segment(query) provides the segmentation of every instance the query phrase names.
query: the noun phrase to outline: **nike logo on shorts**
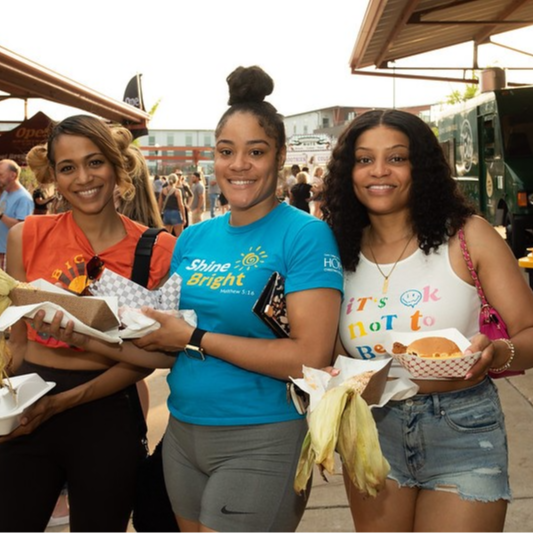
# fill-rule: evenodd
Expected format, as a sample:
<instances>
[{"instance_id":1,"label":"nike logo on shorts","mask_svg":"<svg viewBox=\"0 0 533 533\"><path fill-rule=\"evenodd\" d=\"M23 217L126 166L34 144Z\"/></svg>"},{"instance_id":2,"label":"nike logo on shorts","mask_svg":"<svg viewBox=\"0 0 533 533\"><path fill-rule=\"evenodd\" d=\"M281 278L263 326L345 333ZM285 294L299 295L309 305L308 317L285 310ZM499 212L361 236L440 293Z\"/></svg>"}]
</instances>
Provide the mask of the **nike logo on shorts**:
<instances>
[{"instance_id":1,"label":"nike logo on shorts","mask_svg":"<svg viewBox=\"0 0 533 533\"><path fill-rule=\"evenodd\" d=\"M248 512L236 511L228 510L226 505L225 505L221 508L221 512L224 514L231 515L243 515L256 514L252 512Z\"/></svg>"}]
</instances>

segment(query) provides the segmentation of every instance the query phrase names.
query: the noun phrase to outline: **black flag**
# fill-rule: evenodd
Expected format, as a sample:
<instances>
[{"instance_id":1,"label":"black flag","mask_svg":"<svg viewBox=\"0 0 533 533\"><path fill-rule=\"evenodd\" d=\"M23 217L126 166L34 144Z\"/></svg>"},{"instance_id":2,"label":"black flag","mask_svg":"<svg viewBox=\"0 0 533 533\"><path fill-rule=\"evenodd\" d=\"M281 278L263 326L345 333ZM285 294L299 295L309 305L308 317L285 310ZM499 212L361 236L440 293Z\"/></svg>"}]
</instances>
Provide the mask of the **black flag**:
<instances>
[{"instance_id":1,"label":"black flag","mask_svg":"<svg viewBox=\"0 0 533 533\"><path fill-rule=\"evenodd\" d=\"M141 74L137 74L129 81L124 94L123 101L130 105L145 111L141 85ZM134 139L148 134L147 124L144 120L139 123L132 122L127 120L122 124L131 131Z\"/></svg>"}]
</instances>

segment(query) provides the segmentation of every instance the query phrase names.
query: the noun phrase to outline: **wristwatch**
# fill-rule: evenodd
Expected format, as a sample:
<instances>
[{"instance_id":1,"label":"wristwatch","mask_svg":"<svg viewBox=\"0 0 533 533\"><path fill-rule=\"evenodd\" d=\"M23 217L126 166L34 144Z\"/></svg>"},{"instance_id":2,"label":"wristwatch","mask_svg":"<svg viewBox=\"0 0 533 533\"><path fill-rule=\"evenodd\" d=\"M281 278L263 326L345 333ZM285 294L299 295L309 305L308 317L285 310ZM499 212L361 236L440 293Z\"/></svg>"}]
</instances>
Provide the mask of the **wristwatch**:
<instances>
[{"instance_id":1,"label":"wristwatch","mask_svg":"<svg viewBox=\"0 0 533 533\"><path fill-rule=\"evenodd\" d=\"M0 219L1 221L4 215L4 212L0 212Z\"/></svg>"},{"instance_id":2,"label":"wristwatch","mask_svg":"<svg viewBox=\"0 0 533 533\"><path fill-rule=\"evenodd\" d=\"M205 360L204 351L201 346L201 342L203 337L207 332L197 327L193 332L190 339L188 344L184 348L185 353L190 357L198 359Z\"/></svg>"}]
</instances>

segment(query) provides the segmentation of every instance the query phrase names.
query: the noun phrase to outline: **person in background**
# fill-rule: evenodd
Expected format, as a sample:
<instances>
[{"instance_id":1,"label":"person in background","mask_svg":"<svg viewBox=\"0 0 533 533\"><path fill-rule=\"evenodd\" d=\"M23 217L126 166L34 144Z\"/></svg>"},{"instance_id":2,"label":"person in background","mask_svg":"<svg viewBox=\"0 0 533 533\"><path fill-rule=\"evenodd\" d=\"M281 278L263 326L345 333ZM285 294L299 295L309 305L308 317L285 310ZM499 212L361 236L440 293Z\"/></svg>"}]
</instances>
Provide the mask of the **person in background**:
<instances>
[{"instance_id":1,"label":"person in background","mask_svg":"<svg viewBox=\"0 0 533 533\"><path fill-rule=\"evenodd\" d=\"M227 200L223 193L221 192L219 196L219 201L221 213L223 214L227 213L229 209L229 205Z\"/></svg>"},{"instance_id":2,"label":"person in background","mask_svg":"<svg viewBox=\"0 0 533 533\"><path fill-rule=\"evenodd\" d=\"M175 173L168 176L168 185L162 189L159 199L159 208L162 214L164 226L171 233L177 237L181 236L185 219L185 207L181 191L178 187L178 178Z\"/></svg>"},{"instance_id":3,"label":"person in background","mask_svg":"<svg viewBox=\"0 0 533 533\"><path fill-rule=\"evenodd\" d=\"M307 181L307 175L304 171L297 174L297 183L291 188L290 193L290 204L297 208L302 210L308 213L310 212L310 207L309 203L311 199L311 185Z\"/></svg>"},{"instance_id":4,"label":"person in background","mask_svg":"<svg viewBox=\"0 0 533 533\"><path fill-rule=\"evenodd\" d=\"M156 200L157 201L158 201L163 185L163 184L159 176L160 175L155 175L152 182L152 187L151 187L154 193Z\"/></svg>"},{"instance_id":5,"label":"person in background","mask_svg":"<svg viewBox=\"0 0 533 533\"><path fill-rule=\"evenodd\" d=\"M189 207L193 194L191 189L180 169L177 174L176 174L178 178L177 187L181 192L184 206L185 217L184 224L184 229L189 226L190 220L190 209Z\"/></svg>"},{"instance_id":6,"label":"person in background","mask_svg":"<svg viewBox=\"0 0 533 533\"><path fill-rule=\"evenodd\" d=\"M32 196L19 181L21 170L20 166L14 161L10 159L4 159L0 161L0 190L2 191L0 195L0 268L5 270L6 266L6 258L7 236L9 229L22 221L28 216L32 214L34 209L34 202Z\"/></svg>"},{"instance_id":7,"label":"person in background","mask_svg":"<svg viewBox=\"0 0 533 533\"><path fill-rule=\"evenodd\" d=\"M45 182L39 182L34 192L33 197L38 190L45 191L43 196L53 198L51 202L46 204L46 211L37 208L37 203L33 214L56 214L68 211L70 207L67 201L57 191L52 177L45 177ZM46 145L36 145L26 154L26 162L35 175L44 176L48 176L48 163L46 157Z\"/></svg>"},{"instance_id":8,"label":"person in background","mask_svg":"<svg viewBox=\"0 0 533 533\"><path fill-rule=\"evenodd\" d=\"M51 194L48 187L43 186L39 186L33 191L32 196L34 203L34 209L33 214L39 215L43 215L50 214L54 203L56 199L55 193L52 190Z\"/></svg>"},{"instance_id":9,"label":"person in background","mask_svg":"<svg viewBox=\"0 0 533 533\"><path fill-rule=\"evenodd\" d=\"M314 169L314 173L311 184L312 186L312 214L318 218L322 218L322 209L321 211L322 200L323 178L324 170L322 167L318 166Z\"/></svg>"},{"instance_id":10,"label":"person in background","mask_svg":"<svg viewBox=\"0 0 533 533\"><path fill-rule=\"evenodd\" d=\"M336 235L345 272L344 294L336 352L369 361L383 356L388 337L394 340L394 332L431 332L454 327L472 343L465 353L481 352L481 357L462 379L416 379L393 359L389 378L409 377L418 385L418 393L410 398L391 402L372 411L377 425L381 448L391 467L385 488L374 498L364 497L345 475L346 488L356 531L502 531L511 494L508 477L508 453L504 418L495 384L487 375L488 370L501 373L505 369L521 370L533 367L533 296L506 242L463 198L435 135L427 124L411 113L395 110L374 110L357 116L341 135L330 160L324 183L324 217ZM461 250L459 232L463 229L474 267L488 300L500 313L508 327L511 339L490 340L479 332L480 300Z\"/></svg>"},{"instance_id":11,"label":"person in background","mask_svg":"<svg viewBox=\"0 0 533 533\"><path fill-rule=\"evenodd\" d=\"M305 173L306 175L306 182L309 183L311 182L311 179L310 170L308 166L303 166L301 170L301 172Z\"/></svg>"},{"instance_id":12,"label":"person in background","mask_svg":"<svg viewBox=\"0 0 533 533\"><path fill-rule=\"evenodd\" d=\"M179 352L168 379L170 418L163 445L163 462L168 493L181 531L295 531L303 514L309 493L297 496L292 485L307 425L306 420L287 399L288 377L301 377L303 365L319 368L329 365L334 346L342 292L342 274L333 235L325 223L277 200L276 195L278 175L287 154L283 119L265 98L273 89L273 80L260 67L238 68L227 77L230 90L229 108L222 116L215 131L215 176L231 207L230 212L187 228L177 242L170 271L183 277L180 306L197 312L197 328L171 315L147 309L144 313L162 323L158 330L134 342L140 353L73 334L71 324L62 330L57 316L46 331L62 339L114 359L158 365L163 352ZM284 277L290 337L279 339L251 309L275 270ZM38 328L43 326L41 313L35 320Z\"/></svg>"},{"instance_id":13,"label":"person in background","mask_svg":"<svg viewBox=\"0 0 533 533\"><path fill-rule=\"evenodd\" d=\"M195 171L192 175L192 186L191 188L193 195L190 205L191 220L191 224L195 224L201 222L203 214L205 210L205 187L202 181L201 173Z\"/></svg>"},{"instance_id":14,"label":"person in background","mask_svg":"<svg viewBox=\"0 0 533 533\"><path fill-rule=\"evenodd\" d=\"M216 216L215 213L221 190L214 175L209 177L209 184L208 191L209 195L210 213L210 217L213 218Z\"/></svg>"},{"instance_id":15,"label":"person in background","mask_svg":"<svg viewBox=\"0 0 533 533\"><path fill-rule=\"evenodd\" d=\"M286 178L285 189L285 197L290 200L290 192L292 188L297 182L297 176L301 170L299 164L294 164L291 166L290 173Z\"/></svg>"},{"instance_id":16,"label":"person in background","mask_svg":"<svg viewBox=\"0 0 533 533\"><path fill-rule=\"evenodd\" d=\"M145 451L125 389L151 372L140 366L114 361L88 349L81 350L38 331L31 324L21 320L12 326L9 342L11 355L10 370L14 376L36 372L45 380L56 383L53 389L24 412L20 426L7 436L0 437L0 471L10 482L0 484L0 531L44 531L64 484L68 481L70 509L70 530L75 531L126 531L132 508L137 467ZM135 169L137 159L130 149L132 137L127 128L110 127L96 117L78 115L63 120L53 128L46 146L36 154L46 158L32 169L41 183L52 177L58 191L70 203L70 210L59 215L31 216L10 230L8 240L7 272L19 281L30 281L41 278L80 294L104 267L130 278L136 245L146 227L117 213L114 203L114 189L118 186L122 197L131 199L135 193L130 174ZM175 238L165 232L158 236L153 252L148 287L154 289L166 279ZM126 349L131 342L125 340L121 349Z\"/></svg>"}]
</instances>

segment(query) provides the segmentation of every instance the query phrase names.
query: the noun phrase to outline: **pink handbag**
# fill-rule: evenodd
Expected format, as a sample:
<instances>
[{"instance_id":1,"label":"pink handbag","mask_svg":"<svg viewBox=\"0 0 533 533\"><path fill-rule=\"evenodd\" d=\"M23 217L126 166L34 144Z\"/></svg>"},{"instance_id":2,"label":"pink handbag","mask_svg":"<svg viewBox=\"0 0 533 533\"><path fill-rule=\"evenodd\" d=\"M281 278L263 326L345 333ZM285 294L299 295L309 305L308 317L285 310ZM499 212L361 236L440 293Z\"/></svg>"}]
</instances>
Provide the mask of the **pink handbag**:
<instances>
[{"instance_id":1,"label":"pink handbag","mask_svg":"<svg viewBox=\"0 0 533 533\"><path fill-rule=\"evenodd\" d=\"M496 309L490 305L487 301L477 274L474 268L467 246L463 229L461 228L458 232L462 253L475 285L482 303L479 318L479 325L480 333L485 334L489 339L494 340L503 338L510 339L506 325L502 318ZM499 378L515 376L524 374L524 371L515 371L507 370L500 373L494 373L489 370L489 376L493 378Z\"/></svg>"}]
</instances>

